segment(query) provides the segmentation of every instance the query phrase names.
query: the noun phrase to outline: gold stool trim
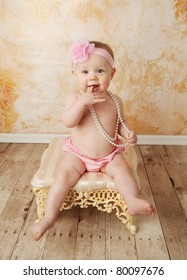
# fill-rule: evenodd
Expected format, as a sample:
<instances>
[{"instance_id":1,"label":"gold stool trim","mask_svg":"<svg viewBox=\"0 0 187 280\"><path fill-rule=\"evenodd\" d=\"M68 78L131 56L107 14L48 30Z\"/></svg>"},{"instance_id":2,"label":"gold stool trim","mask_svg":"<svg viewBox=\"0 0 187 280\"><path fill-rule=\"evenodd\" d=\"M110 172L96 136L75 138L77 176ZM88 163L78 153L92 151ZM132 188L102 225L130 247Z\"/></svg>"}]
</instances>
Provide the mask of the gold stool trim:
<instances>
[{"instance_id":1,"label":"gold stool trim","mask_svg":"<svg viewBox=\"0 0 187 280\"><path fill-rule=\"evenodd\" d=\"M116 215L126 226L131 233L135 234L137 230L136 226L132 222L132 217L128 214L127 210L127 205L119 193L114 189L99 189L88 191L79 191L71 189L68 194L63 204L62 203L61 211L70 209L74 206L79 206L82 208L86 208L91 205L95 207L99 210L110 213L114 210L116 211ZM45 210L47 198L50 187L42 188L38 188L34 187L33 190L36 196L38 219L41 220L45 214Z\"/></svg>"}]
</instances>

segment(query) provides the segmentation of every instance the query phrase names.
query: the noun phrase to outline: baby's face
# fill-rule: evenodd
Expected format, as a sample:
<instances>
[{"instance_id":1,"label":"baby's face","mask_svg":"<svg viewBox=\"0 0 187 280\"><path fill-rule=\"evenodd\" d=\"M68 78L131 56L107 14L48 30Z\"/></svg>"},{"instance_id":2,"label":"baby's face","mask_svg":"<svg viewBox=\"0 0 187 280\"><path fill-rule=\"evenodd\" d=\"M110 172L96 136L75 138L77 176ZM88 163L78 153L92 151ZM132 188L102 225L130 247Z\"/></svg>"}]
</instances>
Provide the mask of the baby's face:
<instances>
[{"instance_id":1,"label":"baby's face","mask_svg":"<svg viewBox=\"0 0 187 280\"><path fill-rule=\"evenodd\" d=\"M86 92L91 87L93 92L105 92L109 86L111 80L115 72L115 68L112 68L111 66L105 58L99 55L89 55L88 59L85 62L77 64L74 71L74 74L77 80L79 87L81 91Z\"/></svg>"}]
</instances>

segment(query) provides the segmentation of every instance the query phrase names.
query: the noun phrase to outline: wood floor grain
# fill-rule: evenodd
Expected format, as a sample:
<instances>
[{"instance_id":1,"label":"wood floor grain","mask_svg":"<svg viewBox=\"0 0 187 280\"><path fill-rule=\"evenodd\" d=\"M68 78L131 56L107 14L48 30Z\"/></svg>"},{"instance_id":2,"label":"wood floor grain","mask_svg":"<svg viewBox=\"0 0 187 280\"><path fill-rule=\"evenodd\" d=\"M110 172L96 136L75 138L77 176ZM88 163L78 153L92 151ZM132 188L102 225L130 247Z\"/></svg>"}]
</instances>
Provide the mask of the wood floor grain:
<instances>
[{"instance_id":1,"label":"wood floor grain","mask_svg":"<svg viewBox=\"0 0 187 280\"><path fill-rule=\"evenodd\" d=\"M187 258L187 146L136 146L136 151L138 158L138 173L141 183L141 195L150 201L155 205L157 211L157 215L153 217L135 217L134 220L138 227L138 231L136 235L131 235L113 212L109 214L99 211L95 207L90 207L83 209L76 207L60 213L57 221L54 227L47 232L40 241L36 242L32 237L30 231L30 227L37 217L35 198L30 183L32 177L38 168L43 151L47 148L47 144L15 144L0 143L0 259L24 260L57 259L65 260L82 259L111 260L121 259L134 260L138 259L145 260L163 259L183 260Z\"/></svg>"}]
</instances>

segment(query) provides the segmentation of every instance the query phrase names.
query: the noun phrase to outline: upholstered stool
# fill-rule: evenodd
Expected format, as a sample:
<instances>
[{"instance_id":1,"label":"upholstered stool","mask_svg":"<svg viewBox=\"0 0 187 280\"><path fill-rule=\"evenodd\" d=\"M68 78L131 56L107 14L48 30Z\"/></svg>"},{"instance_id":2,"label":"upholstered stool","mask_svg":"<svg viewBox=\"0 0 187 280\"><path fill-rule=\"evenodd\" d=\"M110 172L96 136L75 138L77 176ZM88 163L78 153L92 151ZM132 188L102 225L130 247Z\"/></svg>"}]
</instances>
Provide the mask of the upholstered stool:
<instances>
[{"instance_id":1,"label":"upholstered stool","mask_svg":"<svg viewBox=\"0 0 187 280\"><path fill-rule=\"evenodd\" d=\"M69 192L66 199L62 205L61 210L70 209L74 206L78 205L82 208L86 208L90 205L97 207L98 210L105 211L109 214L112 210L116 210L116 214L119 219L126 225L129 231L133 234L135 234L137 230L136 226L132 222L132 217L128 214L127 210L127 206L125 202L121 196L116 189L112 178L107 175L100 172L85 172L81 177L77 183ZM54 178L55 170L57 166L63 155L61 149L63 142L63 138L53 138L48 147L44 152L42 156L40 166L38 170L32 179L31 183L36 199L38 217L39 221L44 216L47 197L50 188ZM129 164L135 178L139 184L137 173L137 159L135 151L133 147L127 146L124 152L124 156Z\"/></svg>"}]
</instances>

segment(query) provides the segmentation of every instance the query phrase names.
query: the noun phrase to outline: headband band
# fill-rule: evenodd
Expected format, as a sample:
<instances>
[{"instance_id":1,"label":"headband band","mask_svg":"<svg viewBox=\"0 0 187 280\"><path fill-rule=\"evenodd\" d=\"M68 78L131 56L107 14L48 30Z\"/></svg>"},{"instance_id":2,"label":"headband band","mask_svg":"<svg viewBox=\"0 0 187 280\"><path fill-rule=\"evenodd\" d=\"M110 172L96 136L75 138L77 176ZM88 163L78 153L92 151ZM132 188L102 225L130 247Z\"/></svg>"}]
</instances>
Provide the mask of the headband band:
<instances>
[{"instance_id":1,"label":"headband band","mask_svg":"<svg viewBox=\"0 0 187 280\"><path fill-rule=\"evenodd\" d=\"M96 54L102 56L109 62L112 67L114 67L114 60L111 55L108 51L102 48L97 48L94 43L89 43L89 41L85 40L81 40L83 41L79 41L73 44L71 48L71 57L74 64L75 66L77 63L81 63L87 60L89 55Z\"/></svg>"}]
</instances>

